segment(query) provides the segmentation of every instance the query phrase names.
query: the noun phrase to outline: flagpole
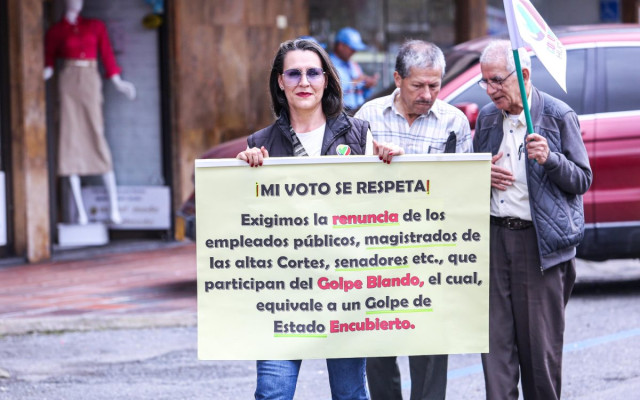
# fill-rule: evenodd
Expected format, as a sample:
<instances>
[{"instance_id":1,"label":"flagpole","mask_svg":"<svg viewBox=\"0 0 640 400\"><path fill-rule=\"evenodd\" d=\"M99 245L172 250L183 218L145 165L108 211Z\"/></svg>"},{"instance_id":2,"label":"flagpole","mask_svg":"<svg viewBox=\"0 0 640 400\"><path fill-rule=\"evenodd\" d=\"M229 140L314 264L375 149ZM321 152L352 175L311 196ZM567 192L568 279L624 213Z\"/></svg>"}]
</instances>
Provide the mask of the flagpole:
<instances>
[{"instance_id":1,"label":"flagpole","mask_svg":"<svg viewBox=\"0 0 640 400\"><path fill-rule=\"evenodd\" d=\"M524 82L518 49L513 49L513 56L515 64L517 77L518 79L521 97L524 110L527 129L528 134L534 133L528 102L527 96L525 88Z\"/></svg>"},{"instance_id":2,"label":"flagpole","mask_svg":"<svg viewBox=\"0 0 640 400\"><path fill-rule=\"evenodd\" d=\"M534 133L523 77L519 53L519 49L523 49L528 44L551 75L566 92L566 52L564 48L534 7L529 0L503 0L508 31L514 58L527 127L527 134ZM548 49L555 50L549 54Z\"/></svg>"}]
</instances>

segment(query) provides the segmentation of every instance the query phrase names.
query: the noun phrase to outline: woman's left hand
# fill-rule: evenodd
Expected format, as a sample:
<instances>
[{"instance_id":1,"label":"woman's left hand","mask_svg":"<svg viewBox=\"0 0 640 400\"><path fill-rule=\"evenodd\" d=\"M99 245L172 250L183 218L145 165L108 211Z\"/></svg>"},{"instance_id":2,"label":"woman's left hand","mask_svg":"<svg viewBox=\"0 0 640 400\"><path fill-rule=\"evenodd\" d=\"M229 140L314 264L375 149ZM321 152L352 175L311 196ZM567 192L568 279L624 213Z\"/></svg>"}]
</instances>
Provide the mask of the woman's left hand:
<instances>
[{"instance_id":1,"label":"woman's left hand","mask_svg":"<svg viewBox=\"0 0 640 400\"><path fill-rule=\"evenodd\" d=\"M404 150L399 146L392 143L380 143L374 140L373 143L373 154L379 156L380 160L384 163L390 164L394 156L404 154Z\"/></svg>"},{"instance_id":2,"label":"woman's left hand","mask_svg":"<svg viewBox=\"0 0 640 400\"><path fill-rule=\"evenodd\" d=\"M255 167L262 166L264 159L269 157L269 154L266 148L263 146L259 148L254 147L241 152L236 156L236 158L247 162L251 167Z\"/></svg>"}]
</instances>

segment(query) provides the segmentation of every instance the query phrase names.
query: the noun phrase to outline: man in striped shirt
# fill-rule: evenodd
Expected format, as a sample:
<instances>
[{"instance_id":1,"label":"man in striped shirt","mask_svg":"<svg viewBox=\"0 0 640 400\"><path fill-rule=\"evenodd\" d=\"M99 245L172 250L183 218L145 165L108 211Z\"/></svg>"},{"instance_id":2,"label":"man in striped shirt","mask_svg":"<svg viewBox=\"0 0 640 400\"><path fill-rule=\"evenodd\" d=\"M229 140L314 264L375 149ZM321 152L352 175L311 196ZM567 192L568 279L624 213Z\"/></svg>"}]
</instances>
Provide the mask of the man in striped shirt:
<instances>
[{"instance_id":1,"label":"man in striped shirt","mask_svg":"<svg viewBox=\"0 0 640 400\"><path fill-rule=\"evenodd\" d=\"M445 70L445 60L442 51L434 44L418 40L412 40L404 43L400 48L397 56L394 76L396 89L391 95L372 100L364 104L354 117L369 121L371 131L375 140L381 143L392 143L401 147L406 154L442 153L447 152L472 152L472 139L468 120L461 111L437 98ZM427 400L444 399L446 392L448 355L429 355L427 356L410 356L409 361L411 380L411 400ZM370 392L372 400L402 400L400 374L395 357L373 357L367 359L367 373Z\"/></svg>"},{"instance_id":2,"label":"man in striped shirt","mask_svg":"<svg viewBox=\"0 0 640 400\"><path fill-rule=\"evenodd\" d=\"M406 154L443 153L451 132L456 136L456 152L472 152L472 141L468 119L461 111L437 98L445 70L445 62L443 52L434 44L418 40L411 40L402 45L397 56L394 75L396 90L390 95L372 100L364 104L355 116L369 122L375 140L379 142L393 143L403 148Z\"/></svg>"}]
</instances>

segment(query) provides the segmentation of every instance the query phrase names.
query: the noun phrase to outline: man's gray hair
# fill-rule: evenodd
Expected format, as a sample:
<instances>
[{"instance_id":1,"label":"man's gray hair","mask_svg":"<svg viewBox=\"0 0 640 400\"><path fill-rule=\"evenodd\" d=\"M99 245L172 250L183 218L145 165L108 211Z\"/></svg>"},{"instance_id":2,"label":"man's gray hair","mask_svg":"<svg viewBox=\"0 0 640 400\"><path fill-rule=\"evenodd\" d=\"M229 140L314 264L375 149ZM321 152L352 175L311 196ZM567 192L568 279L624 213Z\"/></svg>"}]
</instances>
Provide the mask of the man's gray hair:
<instances>
[{"instance_id":1,"label":"man's gray hair","mask_svg":"<svg viewBox=\"0 0 640 400\"><path fill-rule=\"evenodd\" d=\"M442 51L439 47L432 43L420 40L409 40L402 44L397 55L395 69L403 79L409 76L411 67L422 69L440 69L444 77L446 64L444 56Z\"/></svg>"},{"instance_id":2,"label":"man's gray hair","mask_svg":"<svg viewBox=\"0 0 640 400\"><path fill-rule=\"evenodd\" d=\"M480 64L488 64L500 62L505 62L507 70L511 71L515 70L515 62L513 56L513 52L510 40L493 40L489 44L482 53L480 59ZM532 74L531 67L531 59L528 53L524 48L520 48L519 50L521 68L529 71L530 78Z\"/></svg>"}]
</instances>

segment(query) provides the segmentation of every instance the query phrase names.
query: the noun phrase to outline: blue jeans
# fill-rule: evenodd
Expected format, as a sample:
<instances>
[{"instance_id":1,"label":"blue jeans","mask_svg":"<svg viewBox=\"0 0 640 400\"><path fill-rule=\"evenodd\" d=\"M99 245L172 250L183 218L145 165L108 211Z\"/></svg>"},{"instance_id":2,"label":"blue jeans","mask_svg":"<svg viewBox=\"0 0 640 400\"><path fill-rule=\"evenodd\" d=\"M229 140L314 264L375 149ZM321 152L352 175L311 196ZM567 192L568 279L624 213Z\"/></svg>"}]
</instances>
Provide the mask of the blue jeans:
<instances>
[{"instance_id":1,"label":"blue jeans","mask_svg":"<svg viewBox=\"0 0 640 400\"><path fill-rule=\"evenodd\" d=\"M255 395L255 400L292 400L294 396L299 372L302 360L266 360L257 362L257 385ZM344 358L342 359L327 359L326 361L331 391L333 400L370 400L366 387L365 370L365 358Z\"/></svg>"}]
</instances>

